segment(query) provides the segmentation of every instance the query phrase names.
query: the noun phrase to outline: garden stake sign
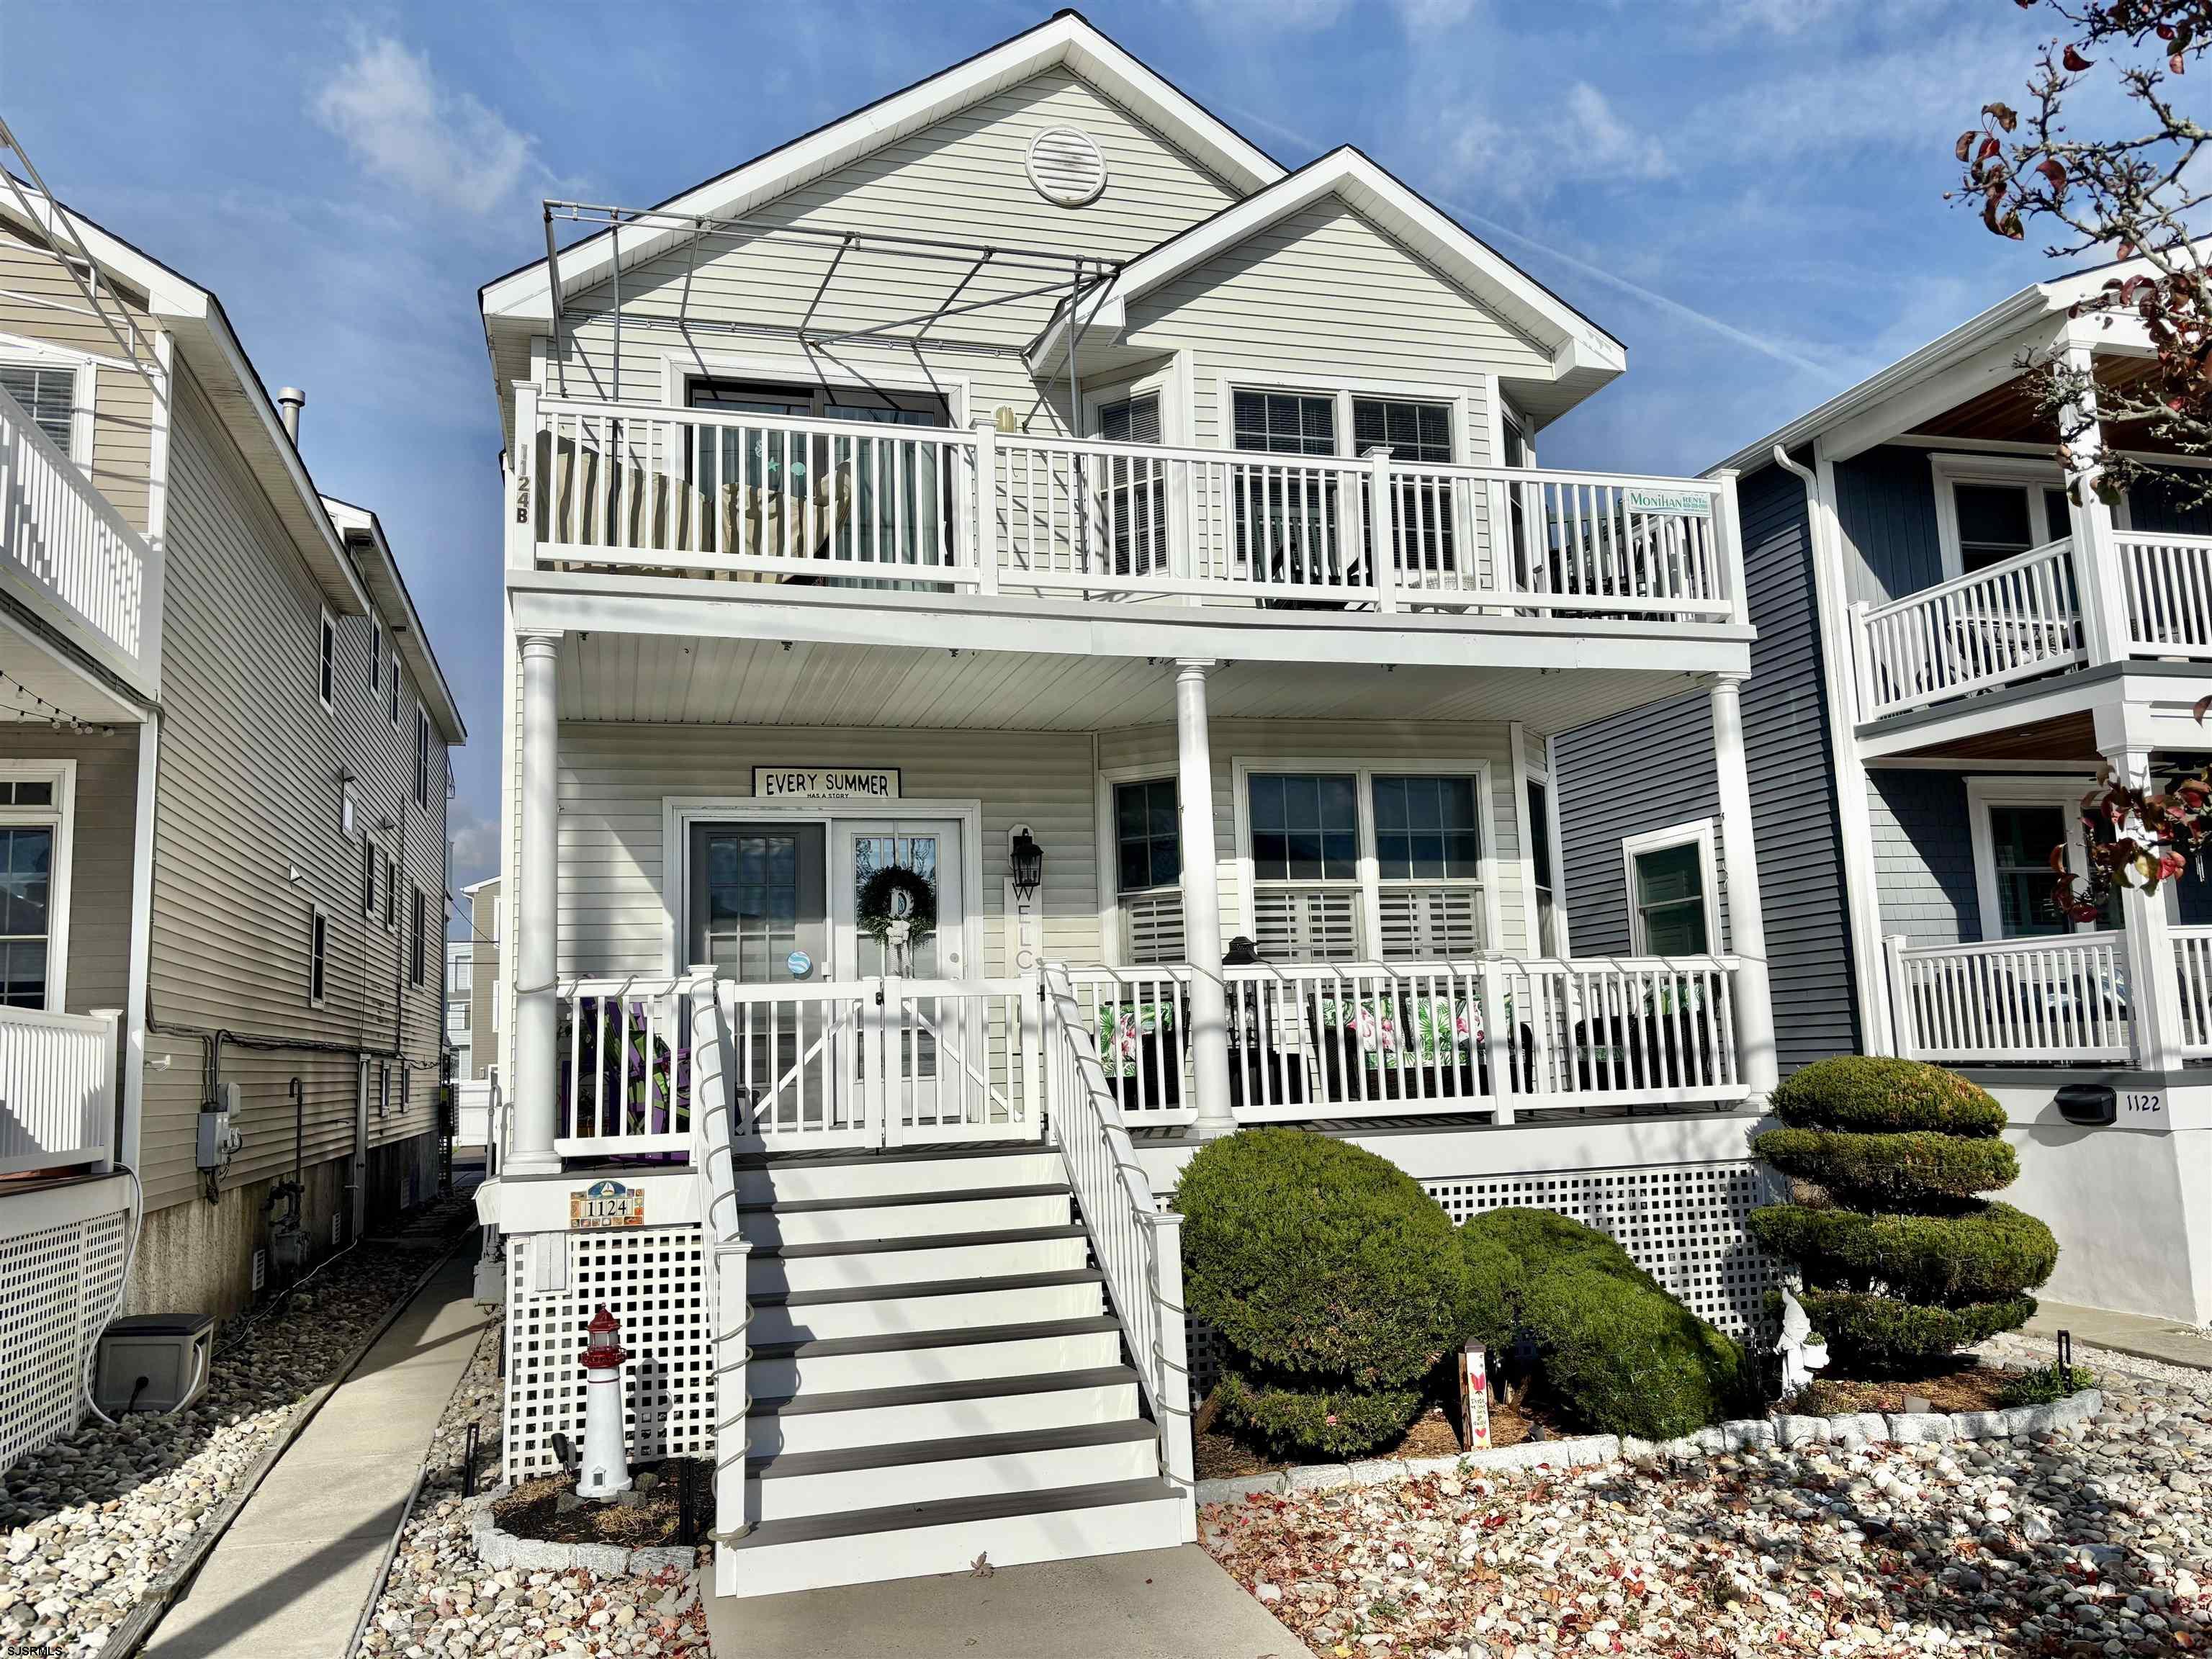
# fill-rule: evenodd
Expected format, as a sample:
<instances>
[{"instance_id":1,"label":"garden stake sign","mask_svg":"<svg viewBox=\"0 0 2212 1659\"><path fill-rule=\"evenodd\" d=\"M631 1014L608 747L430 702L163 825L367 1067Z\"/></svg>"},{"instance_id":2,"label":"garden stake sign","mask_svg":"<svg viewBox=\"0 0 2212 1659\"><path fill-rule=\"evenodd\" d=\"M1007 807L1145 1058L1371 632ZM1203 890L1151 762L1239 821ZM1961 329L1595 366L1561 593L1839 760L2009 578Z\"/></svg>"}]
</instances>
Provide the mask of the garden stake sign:
<instances>
[{"instance_id":1,"label":"garden stake sign","mask_svg":"<svg viewBox=\"0 0 2212 1659\"><path fill-rule=\"evenodd\" d=\"M1462 1440L1464 1451L1488 1450L1492 1446L1486 1348L1479 1341L1470 1340L1464 1345L1461 1358Z\"/></svg>"}]
</instances>

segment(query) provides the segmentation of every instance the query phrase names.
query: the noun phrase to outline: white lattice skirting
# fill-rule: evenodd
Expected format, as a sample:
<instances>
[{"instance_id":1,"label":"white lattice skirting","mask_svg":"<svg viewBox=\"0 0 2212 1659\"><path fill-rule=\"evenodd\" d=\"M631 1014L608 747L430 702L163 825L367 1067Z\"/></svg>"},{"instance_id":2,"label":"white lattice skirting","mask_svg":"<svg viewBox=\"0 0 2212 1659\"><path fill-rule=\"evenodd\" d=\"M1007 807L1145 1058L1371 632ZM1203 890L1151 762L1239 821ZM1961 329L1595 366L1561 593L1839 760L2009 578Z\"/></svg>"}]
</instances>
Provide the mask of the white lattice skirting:
<instances>
[{"instance_id":1,"label":"white lattice skirting","mask_svg":"<svg viewBox=\"0 0 2212 1659\"><path fill-rule=\"evenodd\" d=\"M81 1417L82 1365L118 1287L126 1243L127 1214L118 1212L0 1238L0 1469L73 1430Z\"/></svg>"},{"instance_id":2,"label":"white lattice skirting","mask_svg":"<svg viewBox=\"0 0 2212 1659\"><path fill-rule=\"evenodd\" d=\"M625 1422L632 1457L644 1462L668 1456L710 1456L713 1450L711 1360L701 1228L694 1225L635 1231L514 1236L507 1239L507 1370L503 1468L509 1480L553 1473L557 1466L550 1440L557 1431L581 1443L586 1380L581 1364L586 1328L598 1306L607 1306L621 1325L619 1340L630 1356L624 1366ZM565 1248L565 1289L532 1292L535 1251Z\"/></svg>"}]
</instances>

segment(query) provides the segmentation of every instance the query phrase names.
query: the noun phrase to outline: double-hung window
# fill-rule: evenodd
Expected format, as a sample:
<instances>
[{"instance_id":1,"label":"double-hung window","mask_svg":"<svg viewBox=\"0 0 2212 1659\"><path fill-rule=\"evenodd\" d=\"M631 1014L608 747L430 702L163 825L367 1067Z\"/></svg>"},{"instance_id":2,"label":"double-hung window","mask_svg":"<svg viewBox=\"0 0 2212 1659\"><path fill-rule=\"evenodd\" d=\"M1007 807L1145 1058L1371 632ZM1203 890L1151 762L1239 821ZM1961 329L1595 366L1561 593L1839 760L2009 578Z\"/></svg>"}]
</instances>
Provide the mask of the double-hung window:
<instances>
[{"instance_id":1,"label":"double-hung window","mask_svg":"<svg viewBox=\"0 0 2212 1659\"><path fill-rule=\"evenodd\" d=\"M376 910L378 851L373 841L364 834L362 840L362 908L364 918L374 918Z\"/></svg>"},{"instance_id":2,"label":"double-hung window","mask_svg":"<svg viewBox=\"0 0 2212 1659\"><path fill-rule=\"evenodd\" d=\"M2084 836L2078 803L2092 787L2087 779L1970 777L1966 786L1983 938L1989 939L2057 935L2075 931L2076 925L2058 908L2054 898L2057 877L2051 862L2054 851L2063 847L2069 868L2084 868ZM2084 927L2100 928L2118 926L2117 905Z\"/></svg>"},{"instance_id":3,"label":"double-hung window","mask_svg":"<svg viewBox=\"0 0 2212 1659\"><path fill-rule=\"evenodd\" d=\"M62 1009L62 920L66 905L70 778L66 768L0 767L0 1006L53 1012Z\"/></svg>"},{"instance_id":4,"label":"double-hung window","mask_svg":"<svg viewBox=\"0 0 2212 1659\"><path fill-rule=\"evenodd\" d=\"M327 920L320 907L311 907L309 933L307 991L310 1006L319 1008L324 1005L326 989Z\"/></svg>"},{"instance_id":5,"label":"double-hung window","mask_svg":"<svg viewBox=\"0 0 2212 1659\"><path fill-rule=\"evenodd\" d=\"M62 454L83 465L88 459L75 441L78 373L75 366L27 361L0 362L0 388L18 404Z\"/></svg>"},{"instance_id":6,"label":"double-hung window","mask_svg":"<svg viewBox=\"0 0 2212 1659\"><path fill-rule=\"evenodd\" d=\"M1253 774L1247 781L1255 943L1262 957L1282 962L1350 960L1359 957L1360 875L1358 776L1351 772L1317 774Z\"/></svg>"},{"instance_id":7,"label":"double-hung window","mask_svg":"<svg viewBox=\"0 0 2212 1659\"><path fill-rule=\"evenodd\" d=\"M1108 460L1100 506L1103 521L1100 527L1100 544L1110 550L1113 573L1121 576L1167 571L1166 462L1116 456ZM1105 441L1131 445L1158 445L1162 440L1159 397L1153 392L1103 404L1097 411L1097 436Z\"/></svg>"},{"instance_id":8,"label":"double-hung window","mask_svg":"<svg viewBox=\"0 0 2212 1659\"><path fill-rule=\"evenodd\" d=\"M1530 860L1537 922L1537 942L1540 951L1547 957L1559 955L1557 908L1548 790L1547 784L1535 777L1524 778L1525 805L1530 846Z\"/></svg>"},{"instance_id":9,"label":"double-hung window","mask_svg":"<svg viewBox=\"0 0 2212 1659\"><path fill-rule=\"evenodd\" d=\"M1452 462L1452 406L1444 403L1360 397L1352 400L1353 453L1361 457L1377 447L1389 447L1393 468ZM1393 494L1395 566L1403 575L1431 574L1456 569L1451 483L1448 477L1424 477L1417 474L1398 478Z\"/></svg>"},{"instance_id":10,"label":"double-hung window","mask_svg":"<svg viewBox=\"0 0 2212 1659\"><path fill-rule=\"evenodd\" d=\"M1482 854L1474 779L1468 775L1375 775L1370 780L1377 873L1380 954L1387 960L1447 960L1478 954L1483 947Z\"/></svg>"},{"instance_id":11,"label":"double-hung window","mask_svg":"<svg viewBox=\"0 0 2212 1659\"><path fill-rule=\"evenodd\" d=\"M1338 471L1244 463L1233 469L1231 483L1239 556L1257 579L1305 586L1340 584L1345 579L1344 560L1338 542ZM1336 401L1333 396L1237 389L1231 397L1233 434L1236 449L1288 456L1332 457L1337 454Z\"/></svg>"},{"instance_id":12,"label":"double-hung window","mask_svg":"<svg viewBox=\"0 0 2212 1659\"><path fill-rule=\"evenodd\" d=\"M1182 962L1185 959L1176 781L1172 777L1120 783L1114 787L1114 805L1117 896L1124 926L1123 957L1131 965Z\"/></svg>"},{"instance_id":13,"label":"double-hung window","mask_svg":"<svg viewBox=\"0 0 2212 1659\"><path fill-rule=\"evenodd\" d=\"M1629 836L1623 844L1632 927L1632 950L1638 955L1679 956L1707 954L1718 945L1717 884L1713 826L1709 819L1695 823Z\"/></svg>"},{"instance_id":14,"label":"double-hung window","mask_svg":"<svg viewBox=\"0 0 2212 1659\"><path fill-rule=\"evenodd\" d=\"M410 903L410 934L408 974L410 986L421 987L426 982L427 945L426 941L427 906L425 894L419 886L411 888Z\"/></svg>"},{"instance_id":15,"label":"double-hung window","mask_svg":"<svg viewBox=\"0 0 2212 1659\"><path fill-rule=\"evenodd\" d=\"M426 710L418 703L416 708L416 723L414 769L414 797L418 806L427 807L429 803L431 769L431 724Z\"/></svg>"},{"instance_id":16,"label":"double-hung window","mask_svg":"<svg viewBox=\"0 0 2212 1659\"><path fill-rule=\"evenodd\" d=\"M1944 454L1935 457L1931 464L1937 488L1939 540L1948 576L1967 574L2069 536L2070 523L2069 501L2056 469L2048 464L2017 459Z\"/></svg>"},{"instance_id":17,"label":"double-hung window","mask_svg":"<svg viewBox=\"0 0 2212 1659\"><path fill-rule=\"evenodd\" d=\"M334 618L326 611L320 614L319 636L318 699L327 710L333 706L337 655L337 631Z\"/></svg>"}]
</instances>

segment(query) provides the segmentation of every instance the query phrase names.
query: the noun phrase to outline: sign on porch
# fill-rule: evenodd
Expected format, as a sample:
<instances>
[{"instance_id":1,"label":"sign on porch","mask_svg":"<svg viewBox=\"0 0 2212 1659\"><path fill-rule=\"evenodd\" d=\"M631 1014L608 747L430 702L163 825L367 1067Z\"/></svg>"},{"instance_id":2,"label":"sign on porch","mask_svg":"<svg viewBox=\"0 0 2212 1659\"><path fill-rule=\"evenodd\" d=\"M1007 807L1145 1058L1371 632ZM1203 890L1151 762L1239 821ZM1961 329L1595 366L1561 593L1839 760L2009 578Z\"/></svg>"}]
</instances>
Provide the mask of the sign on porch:
<instances>
[{"instance_id":1,"label":"sign on porch","mask_svg":"<svg viewBox=\"0 0 2212 1659\"><path fill-rule=\"evenodd\" d=\"M644 1193L642 1188L632 1188L618 1181L605 1178L570 1194L570 1226L573 1231L642 1226L644 1223Z\"/></svg>"},{"instance_id":2,"label":"sign on porch","mask_svg":"<svg viewBox=\"0 0 2212 1659\"><path fill-rule=\"evenodd\" d=\"M753 793L759 799L816 799L836 800L890 800L901 798L900 769L756 767L753 771Z\"/></svg>"},{"instance_id":3,"label":"sign on porch","mask_svg":"<svg viewBox=\"0 0 2212 1659\"><path fill-rule=\"evenodd\" d=\"M1711 496L1700 492L1630 487L1622 491L1624 505L1629 512L1709 518L1711 512Z\"/></svg>"}]
</instances>

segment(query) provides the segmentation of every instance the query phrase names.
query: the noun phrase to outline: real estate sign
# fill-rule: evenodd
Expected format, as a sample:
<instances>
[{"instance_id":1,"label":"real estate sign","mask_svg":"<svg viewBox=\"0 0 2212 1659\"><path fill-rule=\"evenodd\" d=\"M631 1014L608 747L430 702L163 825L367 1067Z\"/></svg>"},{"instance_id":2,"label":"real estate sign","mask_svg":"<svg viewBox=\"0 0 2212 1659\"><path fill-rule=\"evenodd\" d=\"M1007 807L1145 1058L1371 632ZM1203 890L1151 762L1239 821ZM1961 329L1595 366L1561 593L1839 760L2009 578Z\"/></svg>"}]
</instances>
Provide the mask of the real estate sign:
<instances>
[{"instance_id":1,"label":"real estate sign","mask_svg":"<svg viewBox=\"0 0 2212 1659\"><path fill-rule=\"evenodd\" d=\"M753 769L753 793L759 799L813 799L832 800L892 800L901 798L900 769L778 767L757 766Z\"/></svg>"},{"instance_id":2,"label":"real estate sign","mask_svg":"<svg viewBox=\"0 0 2212 1659\"><path fill-rule=\"evenodd\" d=\"M1711 497L1698 491L1632 487L1623 489L1623 504L1629 512L1701 518L1710 518L1711 512Z\"/></svg>"}]
</instances>

